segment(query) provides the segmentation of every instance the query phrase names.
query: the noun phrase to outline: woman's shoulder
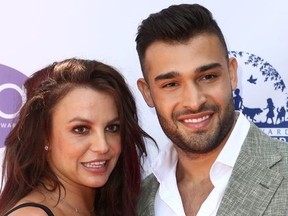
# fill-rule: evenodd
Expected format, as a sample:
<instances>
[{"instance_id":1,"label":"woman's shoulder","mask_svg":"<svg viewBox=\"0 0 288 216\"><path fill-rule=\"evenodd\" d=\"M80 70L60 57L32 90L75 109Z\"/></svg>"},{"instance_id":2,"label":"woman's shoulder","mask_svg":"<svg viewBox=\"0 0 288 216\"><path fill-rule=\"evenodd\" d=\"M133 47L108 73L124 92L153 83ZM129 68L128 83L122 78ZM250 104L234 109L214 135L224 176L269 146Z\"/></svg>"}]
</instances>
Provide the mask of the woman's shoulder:
<instances>
[{"instance_id":1,"label":"woman's shoulder","mask_svg":"<svg viewBox=\"0 0 288 216\"><path fill-rule=\"evenodd\" d=\"M25 202L25 203L18 204L5 214L5 216L22 216L26 215L33 216L45 216L50 215L48 216L53 216L53 214L51 210L46 206L38 203L29 202Z\"/></svg>"},{"instance_id":2,"label":"woman's shoulder","mask_svg":"<svg viewBox=\"0 0 288 216\"><path fill-rule=\"evenodd\" d=\"M53 214L51 210L46 206L42 204L31 202L25 202L16 205L5 214L5 216L22 216L26 215L33 216L53 216Z\"/></svg>"}]
</instances>

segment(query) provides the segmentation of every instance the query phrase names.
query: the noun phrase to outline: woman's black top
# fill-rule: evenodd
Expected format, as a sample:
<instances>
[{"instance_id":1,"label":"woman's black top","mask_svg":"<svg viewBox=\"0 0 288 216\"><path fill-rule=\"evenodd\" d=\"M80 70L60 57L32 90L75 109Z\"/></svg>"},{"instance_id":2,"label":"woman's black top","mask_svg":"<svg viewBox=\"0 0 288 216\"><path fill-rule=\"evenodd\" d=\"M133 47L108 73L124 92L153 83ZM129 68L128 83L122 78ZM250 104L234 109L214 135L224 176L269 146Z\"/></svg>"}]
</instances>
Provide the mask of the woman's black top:
<instances>
[{"instance_id":1,"label":"woman's black top","mask_svg":"<svg viewBox=\"0 0 288 216\"><path fill-rule=\"evenodd\" d=\"M46 212L48 216L54 216L54 215L50 209L46 206L36 203L24 203L22 204L21 204L8 211L4 216L7 216L14 211L20 208L27 207L32 207L30 206L40 208Z\"/></svg>"}]
</instances>

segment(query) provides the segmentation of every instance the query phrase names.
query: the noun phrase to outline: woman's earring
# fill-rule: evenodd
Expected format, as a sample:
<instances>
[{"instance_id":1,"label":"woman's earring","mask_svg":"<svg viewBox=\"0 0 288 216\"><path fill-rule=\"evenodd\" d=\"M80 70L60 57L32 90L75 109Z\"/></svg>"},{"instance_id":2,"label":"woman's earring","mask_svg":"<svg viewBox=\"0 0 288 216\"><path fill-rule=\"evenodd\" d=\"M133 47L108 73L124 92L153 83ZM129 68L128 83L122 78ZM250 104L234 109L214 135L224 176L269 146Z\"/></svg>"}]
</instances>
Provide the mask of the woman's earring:
<instances>
[{"instance_id":1,"label":"woman's earring","mask_svg":"<svg viewBox=\"0 0 288 216\"><path fill-rule=\"evenodd\" d=\"M49 148L47 145L46 146L45 144L44 148L47 152Z\"/></svg>"}]
</instances>

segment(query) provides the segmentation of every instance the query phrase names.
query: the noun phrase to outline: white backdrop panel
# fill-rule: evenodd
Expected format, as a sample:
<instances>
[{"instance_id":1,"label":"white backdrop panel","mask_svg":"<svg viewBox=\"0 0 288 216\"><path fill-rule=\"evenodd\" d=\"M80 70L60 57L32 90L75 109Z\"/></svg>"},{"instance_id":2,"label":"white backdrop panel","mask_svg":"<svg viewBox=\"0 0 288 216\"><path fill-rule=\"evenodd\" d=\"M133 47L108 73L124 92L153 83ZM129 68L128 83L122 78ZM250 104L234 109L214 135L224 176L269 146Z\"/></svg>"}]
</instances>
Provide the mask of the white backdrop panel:
<instances>
[{"instance_id":1,"label":"white backdrop panel","mask_svg":"<svg viewBox=\"0 0 288 216\"><path fill-rule=\"evenodd\" d=\"M126 0L118 1L107 0L103 1L87 0L83 1L77 0L51 0L47 1L31 0L22 1L18 0L10 0L8 1L0 1L0 24L1 28L0 41L0 64L10 67L28 76L37 70L53 62L66 58L75 57L96 59L112 65L119 69L125 76L133 91L137 101L141 123L144 129L158 141L160 148L164 147L168 140L160 128L154 110L147 107L136 86L136 80L142 76L135 47L135 38L137 27L143 18L147 17L148 15L172 4L183 3L197 3L193 1L174 1L170 0L154 1L150 0L140 1ZM271 1L249 0L234 1L224 0L217 1L209 0L199 0L196 2L206 6L212 11L226 38L230 50L247 52L261 57L271 64L282 76L284 83L288 83L288 76L286 72L288 43L287 44L288 32L288 15L287 10L288 2L280 0ZM0 154L4 150L3 143L0 143ZM0 70L0 85L3 76ZM0 103L8 103L1 100L1 91L0 94ZM155 154L154 149L150 153Z\"/></svg>"}]
</instances>

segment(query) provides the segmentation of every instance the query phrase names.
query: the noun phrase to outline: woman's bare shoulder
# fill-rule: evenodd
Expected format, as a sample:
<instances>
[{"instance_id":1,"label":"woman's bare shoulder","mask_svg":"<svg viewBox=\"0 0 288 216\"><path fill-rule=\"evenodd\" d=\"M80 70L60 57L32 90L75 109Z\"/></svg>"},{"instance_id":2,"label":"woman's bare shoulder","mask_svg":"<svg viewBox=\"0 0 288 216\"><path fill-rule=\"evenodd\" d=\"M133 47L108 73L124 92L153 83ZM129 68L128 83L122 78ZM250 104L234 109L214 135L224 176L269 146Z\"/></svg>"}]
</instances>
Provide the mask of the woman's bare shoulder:
<instances>
[{"instance_id":1,"label":"woman's bare shoulder","mask_svg":"<svg viewBox=\"0 0 288 216\"><path fill-rule=\"evenodd\" d=\"M42 209L37 207L29 206L21 206L23 207L19 208L16 210L10 213L9 216L28 216L26 215L33 216L47 216L47 213ZM19 206L18 204L17 206Z\"/></svg>"},{"instance_id":2,"label":"woman's bare shoulder","mask_svg":"<svg viewBox=\"0 0 288 216\"><path fill-rule=\"evenodd\" d=\"M42 208L46 208L49 209L45 204L45 197L41 194L38 192L34 192L35 191L32 192L20 200L19 201L12 209L18 208L17 209L10 213L9 216L25 216L29 215L30 216L47 216L47 212Z\"/></svg>"}]
</instances>

